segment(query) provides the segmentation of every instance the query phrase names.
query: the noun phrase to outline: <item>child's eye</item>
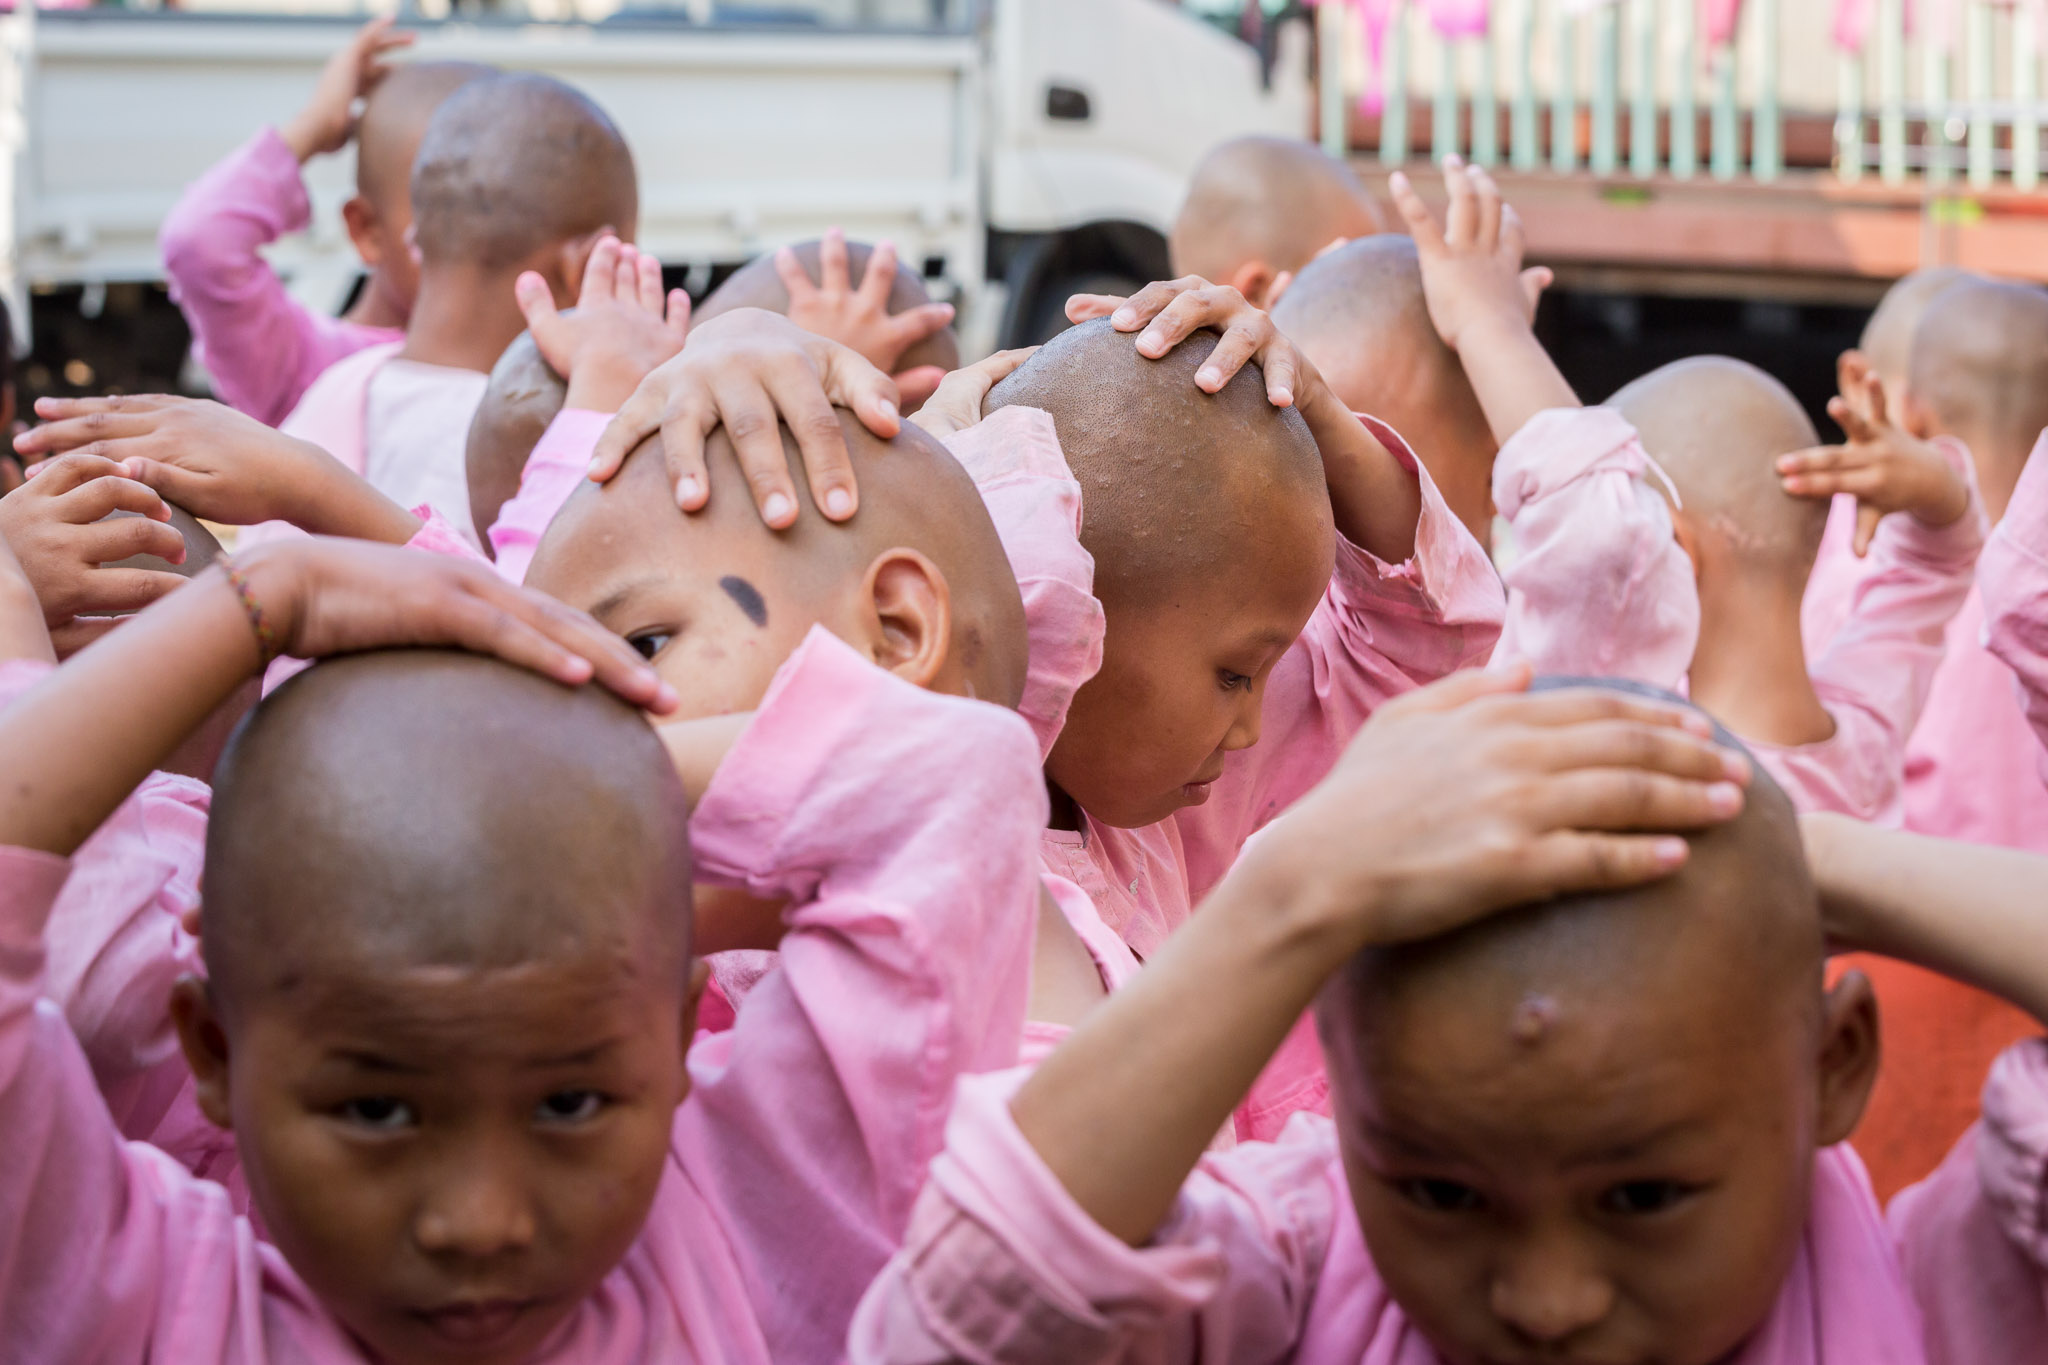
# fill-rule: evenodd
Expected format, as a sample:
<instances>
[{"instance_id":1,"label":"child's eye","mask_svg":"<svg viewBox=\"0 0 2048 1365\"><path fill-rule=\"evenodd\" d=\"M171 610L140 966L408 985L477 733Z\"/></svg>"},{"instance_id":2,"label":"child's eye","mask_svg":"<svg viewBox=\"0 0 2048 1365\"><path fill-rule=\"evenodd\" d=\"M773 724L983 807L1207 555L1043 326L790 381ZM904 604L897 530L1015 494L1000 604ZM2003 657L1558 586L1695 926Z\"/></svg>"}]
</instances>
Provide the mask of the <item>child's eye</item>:
<instances>
[{"instance_id":1,"label":"child's eye","mask_svg":"<svg viewBox=\"0 0 2048 1365\"><path fill-rule=\"evenodd\" d=\"M1402 1196L1417 1206L1433 1212L1470 1212L1484 1207L1484 1197L1471 1187L1452 1181L1436 1179L1411 1179L1398 1182L1397 1187Z\"/></svg>"},{"instance_id":2,"label":"child's eye","mask_svg":"<svg viewBox=\"0 0 2048 1365\"><path fill-rule=\"evenodd\" d=\"M645 659L651 661L667 647L674 637L672 633L664 632L646 632L628 638L628 644Z\"/></svg>"},{"instance_id":3,"label":"child's eye","mask_svg":"<svg viewBox=\"0 0 2048 1365\"><path fill-rule=\"evenodd\" d=\"M1249 688L1252 681L1248 676L1225 670L1219 673L1219 678L1224 691L1236 691Z\"/></svg>"},{"instance_id":4,"label":"child's eye","mask_svg":"<svg viewBox=\"0 0 2048 1365\"><path fill-rule=\"evenodd\" d=\"M1609 1189L1601 1197L1601 1206L1610 1213L1639 1216L1663 1212L1679 1204L1695 1192L1695 1187L1668 1180L1627 1181Z\"/></svg>"},{"instance_id":5,"label":"child's eye","mask_svg":"<svg viewBox=\"0 0 2048 1365\"><path fill-rule=\"evenodd\" d=\"M380 1132L392 1132L411 1126L418 1120L410 1104L388 1096L368 1096L342 1102L337 1111L346 1122L356 1126Z\"/></svg>"},{"instance_id":6,"label":"child's eye","mask_svg":"<svg viewBox=\"0 0 2048 1365\"><path fill-rule=\"evenodd\" d=\"M596 1117L606 1103L605 1097L596 1091L584 1089L557 1091L547 1096L538 1107L536 1117L546 1124L571 1125L587 1122Z\"/></svg>"}]
</instances>

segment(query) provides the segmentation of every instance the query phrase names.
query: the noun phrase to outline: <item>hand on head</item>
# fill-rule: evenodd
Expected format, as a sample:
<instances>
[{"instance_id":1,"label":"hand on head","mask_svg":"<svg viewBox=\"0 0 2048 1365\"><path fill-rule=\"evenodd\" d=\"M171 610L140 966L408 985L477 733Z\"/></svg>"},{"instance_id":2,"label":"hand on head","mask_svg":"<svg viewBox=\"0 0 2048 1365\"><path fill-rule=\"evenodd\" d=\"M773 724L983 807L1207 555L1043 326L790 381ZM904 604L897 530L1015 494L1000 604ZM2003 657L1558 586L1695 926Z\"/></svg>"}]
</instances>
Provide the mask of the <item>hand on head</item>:
<instances>
[{"instance_id":1,"label":"hand on head","mask_svg":"<svg viewBox=\"0 0 2048 1365\"><path fill-rule=\"evenodd\" d=\"M1038 348L1033 346L999 351L981 361L948 373L909 421L942 440L982 421L984 403L990 390L1025 362Z\"/></svg>"},{"instance_id":2,"label":"hand on head","mask_svg":"<svg viewBox=\"0 0 2048 1365\"><path fill-rule=\"evenodd\" d=\"M1321 380L1296 347L1273 326L1270 316L1248 302L1236 289L1191 276L1151 284L1128 298L1103 295L1075 295L1067 303L1067 317L1075 323L1107 315L1116 331L1141 331L1136 343L1139 354L1157 360L1199 329L1218 331L1222 338L1195 377L1197 388L1215 394L1250 360L1262 369L1269 401L1276 407L1295 405L1298 387L1305 392Z\"/></svg>"},{"instance_id":3,"label":"hand on head","mask_svg":"<svg viewBox=\"0 0 2048 1365\"><path fill-rule=\"evenodd\" d=\"M736 310L697 327L680 353L648 374L604 432L593 455L589 477L599 483L609 480L639 443L659 431L677 504L685 511L701 510L709 497L703 442L720 425L733 441L764 521L777 529L794 523L798 509L777 425L787 425L799 443L814 502L829 520L844 521L856 512L859 495L834 406L848 408L874 435L890 439L901 429L898 391L889 377L850 348L806 331L776 313L750 308Z\"/></svg>"},{"instance_id":4,"label":"hand on head","mask_svg":"<svg viewBox=\"0 0 2048 1365\"><path fill-rule=\"evenodd\" d=\"M395 15L383 15L369 21L327 62L306 105L278 131L301 163L316 155L335 153L348 143L356 128L356 102L373 91L392 69L385 59L390 52L410 45L416 40L412 32L394 32Z\"/></svg>"},{"instance_id":5,"label":"hand on head","mask_svg":"<svg viewBox=\"0 0 2048 1365\"><path fill-rule=\"evenodd\" d=\"M899 267L894 243L884 240L874 247L859 285L852 284L847 244L843 231L835 226L825 233L819 249L820 278L815 284L794 251L786 246L775 253L773 265L790 298L786 316L802 329L848 346L879 369L893 373L898 362L913 346L947 326L956 315L952 304L929 302L891 315L888 306ZM902 404L914 407L933 391L946 372L928 364L894 374Z\"/></svg>"},{"instance_id":6,"label":"hand on head","mask_svg":"<svg viewBox=\"0 0 2048 1365\"><path fill-rule=\"evenodd\" d=\"M686 290L663 292L660 261L608 234L598 241L584 267L578 301L572 314L558 311L545 278L532 270L519 276L514 287L518 303L544 359L570 386L564 406L615 412L647 375L681 351L689 328L690 302Z\"/></svg>"},{"instance_id":7,"label":"hand on head","mask_svg":"<svg viewBox=\"0 0 2048 1365\"><path fill-rule=\"evenodd\" d=\"M186 581L175 573L112 566L114 562L139 554L154 555L175 564L185 559L184 539L167 524L172 513L155 491L127 475L121 463L79 451L42 464L22 488L0 500L0 536L10 547L40 603L59 657L72 653L108 629L112 613L133 611L154 601ZM135 516L108 519L117 510Z\"/></svg>"},{"instance_id":8,"label":"hand on head","mask_svg":"<svg viewBox=\"0 0 2048 1365\"><path fill-rule=\"evenodd\" d=\"M1851 366L1849 353L1843 357L1844 393L1829 400L1829 412L1850 438L1843 444L1816 447L1779 456L1775 466L1785 492L1795 497L1827 499L1843 492L1857 499L1857 519L1852 549L1860 557L1867 552L1883 516L1904 510L1932 527L1951 525L1970 509L1970 486L1933 443L1916 438L1890 417L1882 381L1866 367Z\"/></svg>"},{"instance_id":9,"label":"hand on head","mask_svg":"<svg viewBox=\"0 0 2048 1365\"><path fill-rule=\"evenodd\" d=\"M37 412L46 422L16 438L17 450L42 457L69 452L119 463L121 473L204 520L240 527L279 519L312 533L403 543L419 530L419 519L369 486L319 447L292 437L217 402L164 395L137 395L100 398L38 400Z\"/></svg>"},{"instance_id":10,"label":"hand on head","mask_svg":"<svg viewBox=\"0 0 2048 1365\"><path fill-rule=\"evenodd\" d=\"M1452 156L1444 160L1444 180L1450 203L1442 228L1405 175L1396 171L1389 179L1390 192L1416 243L1430 316L1445 344L1456 352L1466 337L1496 326L1525 331L1553 274L1547 267L1523 268L1524 237L1519 215L1503 199L1487 171Z\"/></svg>"}]
</instances>

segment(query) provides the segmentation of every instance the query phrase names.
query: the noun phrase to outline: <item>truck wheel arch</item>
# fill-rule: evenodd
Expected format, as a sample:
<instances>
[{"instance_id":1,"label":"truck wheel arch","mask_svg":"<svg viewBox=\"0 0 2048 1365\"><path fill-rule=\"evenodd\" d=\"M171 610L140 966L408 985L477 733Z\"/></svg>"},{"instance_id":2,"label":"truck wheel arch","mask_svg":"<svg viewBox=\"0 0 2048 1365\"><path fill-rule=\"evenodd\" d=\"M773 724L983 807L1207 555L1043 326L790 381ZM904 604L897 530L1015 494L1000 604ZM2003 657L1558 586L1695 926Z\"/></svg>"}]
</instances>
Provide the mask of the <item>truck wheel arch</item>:
<instances>
[{"instance_id":1,"label":"truck wheel arch","mask_svg":"<svg viewBox=\"0 0 2048 1365\"><path fill-rule=\"evenodd\" d=\"M990 230L989 277L1003 280L1008 291L998 331L999 348L1038 344L1065 328L1064 306L1068 295L1078 292L1127 292L1152 281L1171 277L1166 237L1152 225L1126 220L1103 220L1057 231L1025 233Z\"/></svg>"}]
</instances>

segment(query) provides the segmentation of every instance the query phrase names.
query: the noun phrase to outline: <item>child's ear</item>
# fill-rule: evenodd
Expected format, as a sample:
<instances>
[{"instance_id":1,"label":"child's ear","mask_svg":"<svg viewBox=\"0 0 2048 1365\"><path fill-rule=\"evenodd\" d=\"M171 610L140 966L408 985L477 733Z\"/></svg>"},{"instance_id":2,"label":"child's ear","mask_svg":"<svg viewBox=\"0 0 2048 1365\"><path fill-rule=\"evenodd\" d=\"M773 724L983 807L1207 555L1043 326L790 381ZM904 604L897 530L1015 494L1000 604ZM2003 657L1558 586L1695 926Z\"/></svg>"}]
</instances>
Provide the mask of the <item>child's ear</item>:
<instances>
[{"instance_id":1,"label":"child's ear","mask_svg":"<svg viewBox=\"0 0 2048 1365\"><path fill-rule=\"evenodd\" d=\"M864 587L873 612L872 657L877 664L920 687L931 687L949 667L950 591L942 573L929 559L915 550L898 547L885 552L871 564Z\"/></svg>"},{"instance_id":2,"label":"child's ear","mask_svg":"<svg viewBox=\"0 0 2048 1365\"><path fill-rule=\"evenodd\" d=\"M1226 280L1218 282L1230 285L1255 307L1263 309L1272 306L1267 297L1276 281L1276 272L1264 260L1254 259L1244 263Z\"/></svg>"},{"instance_id":3,"label":"child's ear","mask_svg":"<svg viewBox=\"0 0 2048 1365\"><path fill-rule=\"evenodd\" d=\"M1853 970L1846 973L1824 997L1819 1064L1819 1102L1816 1141L1823 1146L1845 1141L1860 1121L1872 1091L1881 1058L1879 1018L1875 996L1867 976Z\"/></svg>"},{"instance_id":4,"label":"child's ear","mask_svg":"<svg viewBox=\"0 0 2048 1365\"><path fill-rule=\"evenodd\" d=\"M355 250L366 268L373 272L382 264L382 249L379 241L378 220L374 205L363 195L358 194L347 200L342 207L342 214L347 231Z\"/></svg>"},{"instance_id":5,"label":"child's ear","mask_svg":"<svg viewBox=\"0 0 2048 1365\"><path fill-rule=\"evenodd\" d=\"M1898 399L1899 412L1896 419L1909 434L1920 440L1930 440L1937 434L1937 420L1935 414L1908 389L1902 388Z\"/></svg>"},{"instance_id":6,"label":"child's ear","mask_svg":"<svg viewBox=\"0 0 2048 1365\"><path fill-rule=\"evenodd\" d=\"M175 982L169 1007L182 1050L195 1079L196 1097L201 1110L212 1123L224 1129L232 1127L229 1093L229 1051L226 1036L205 979L188 973Z\"/></svg>"},{"instance_id":7,"label":"child's ear","mask_svg":"<svg viewBox=\"0 0 2048 1365\"><path fill-rule=\"evenodd\" d=\"M1697 531L1689 517L1680 509L1674 506L1672 512L1674 538L1691 563L1693 576L1697 583L1700 575L1700 549Z\"/></svg>"},{"instance_id":8,"label":"child's ear","mask_svg":"<svg viewBox=\"0 0 2048 1365\"><path fill-rule=\"evenodd\" d=\"M568 308L577 301L587 263L598 242L606 235L617 235L616 230L607 224L588 234L560 243L552 269L541 270L555 290L555 301L558 308Z\"/></svg>"}]
</instances>

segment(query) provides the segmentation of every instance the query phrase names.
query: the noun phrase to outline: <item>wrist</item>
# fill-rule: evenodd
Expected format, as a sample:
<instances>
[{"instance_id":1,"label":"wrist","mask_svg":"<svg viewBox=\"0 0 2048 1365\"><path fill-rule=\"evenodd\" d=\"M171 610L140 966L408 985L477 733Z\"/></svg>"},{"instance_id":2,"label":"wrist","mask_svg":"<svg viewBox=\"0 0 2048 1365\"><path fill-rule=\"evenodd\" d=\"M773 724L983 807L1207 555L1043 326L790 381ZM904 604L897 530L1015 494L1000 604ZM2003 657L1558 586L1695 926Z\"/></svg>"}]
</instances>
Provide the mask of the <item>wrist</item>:
<instances>
[{"instance_id":1,"label":"wrist","mask_svg":"<svg viewBox=\"0 0 2048 1365\"><path fill-rule=\"evenodd\" d=\"M603 412L617 412L632 395L647 372L637 366L612 357L593 357L573 365L565 390L564 407Z\"/></svg>"},{"instance_id":2,"label":"wrist","mask_svg":"<svg viewBox=\"0 0 2048 1365\"><path fill-rule=\"evenodd\" d=\"M1359 951L1377 941L1381 890L1375 881L1363 884L1331 877L1310 829L1295 837L1277 825L1249 848L1227 880L1238 884L1247 921L1242 930L1247 947L1276 957L1302 960L1318 977L1326 976Z\"/></svg>"},{"instance_id":3,"label":"wrist","mask_svg":"<svg viewBox=\"0 0 2048 1365\"><path fill-rule=\"evenodd\" d=\"M207 570L207 574L218 574L220 587L244 621L253 657L286 653L304 615L305 589L303 554L306 542L283 541L268 543L231 557L241 587L231 580L224 565Z\"/></svg>"},{"instance_id":4,"label":"wrist","mask_svg":"<svg viewBox=\"0 0 2048 1365\"><path fill-rule=\"evenodd\" d=\"M318 153L322 139L319 124L309 111L302 111L278 127L278 134L297 160L302 166Z\"/></svg>"}]
</instances>

